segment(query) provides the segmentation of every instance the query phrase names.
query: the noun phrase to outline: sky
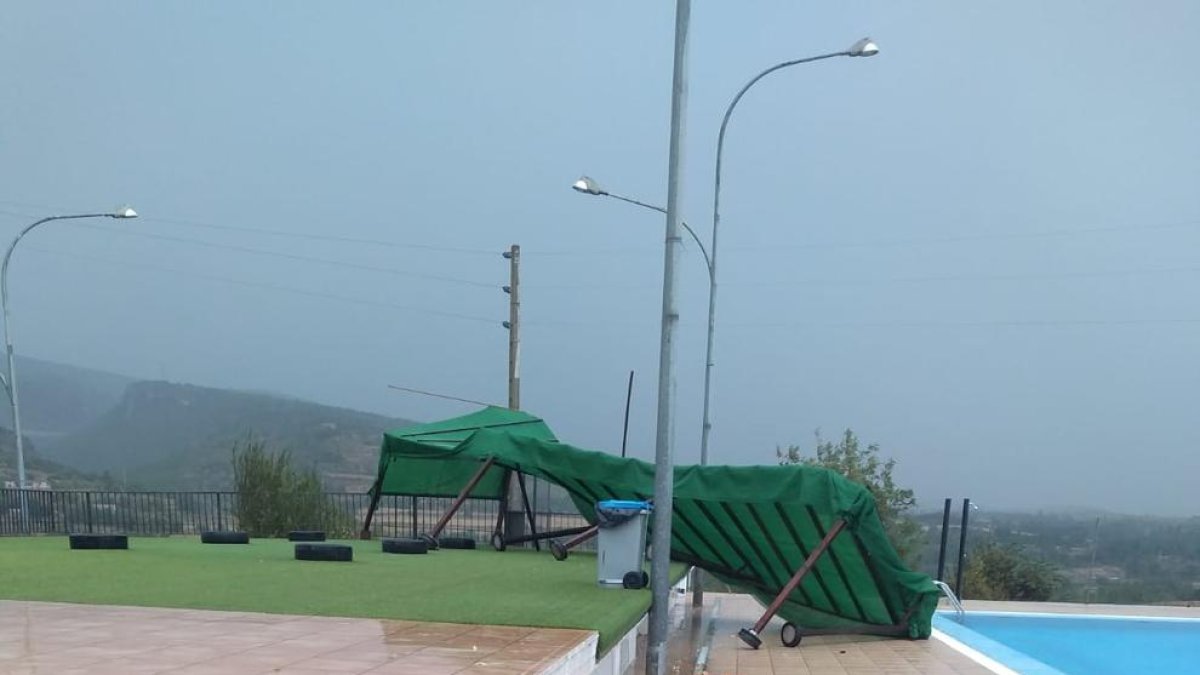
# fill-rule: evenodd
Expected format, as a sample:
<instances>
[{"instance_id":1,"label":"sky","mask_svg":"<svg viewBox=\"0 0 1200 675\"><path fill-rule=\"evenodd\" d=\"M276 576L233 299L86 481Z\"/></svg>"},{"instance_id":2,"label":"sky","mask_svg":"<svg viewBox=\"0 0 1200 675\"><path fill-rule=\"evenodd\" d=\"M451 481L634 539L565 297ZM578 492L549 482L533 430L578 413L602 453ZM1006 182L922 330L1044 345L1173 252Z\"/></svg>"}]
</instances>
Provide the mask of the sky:
<instances>
[{"instance_id":1,"label":"sky","mask_svg":"<svg viewBox=\"0 0 1200 675\"><path fill-rule=\"evenodd\" d=\"M18 354L148 378L272 392L426 421L469 412L472 406L389 390L394 384L504 405L507 391L507 246L522 246L522 403L575 446L619 450L627 373L635 371L629 453L653 457L665 219L652 211L569 189L579 174L590 175L612 192L657 204L665 203L674 2L111 2L7 3L0 23L0 236L44 216L134 206L142 218L48 223L23 240L10 269L11 326ZM776 448L853 431L897 462L896 477L930 507L945 497L971 497L984 509L1086 507L1151 514L1196 514L1200 321L1200 87L1187 48L1200 26L1200 6L1193 2L764 2L695 4L692 15L683 187L684 217L706 242L710 235L716 135L725 106L746 80L777 62L843 50L863 35L876 39L882 52L870 59L837 58L782 70L760 81L740 103L729 127L724 156L711 452L713 463L773 463ZM698 461L708 277L698 249L689 242L682 260L674 456L680 464Z\"/></svg>"}]
</instances>

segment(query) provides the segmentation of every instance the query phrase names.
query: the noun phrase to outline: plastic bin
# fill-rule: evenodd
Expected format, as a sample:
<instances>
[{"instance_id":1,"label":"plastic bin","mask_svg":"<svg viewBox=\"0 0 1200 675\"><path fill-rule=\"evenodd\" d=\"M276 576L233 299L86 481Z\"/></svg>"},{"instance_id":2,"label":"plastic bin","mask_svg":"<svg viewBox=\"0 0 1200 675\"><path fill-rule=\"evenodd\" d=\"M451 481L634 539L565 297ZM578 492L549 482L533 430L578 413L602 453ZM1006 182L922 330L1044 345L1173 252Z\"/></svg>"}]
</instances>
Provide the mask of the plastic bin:
<instances>
[{"instance_id":1,"label":"plastic bin","mask_svg":"<svg viewBox=\"0 0 1200 675\"><path fill-rule=\"evenodd\" d=\"M643 588L649 583L644 568L648 522L647 516L651 511L651 504L645 501L607 500L598 503L596 508L598 531L597 571L599 584L606 587Z\"/></svg>"}]
</instances>

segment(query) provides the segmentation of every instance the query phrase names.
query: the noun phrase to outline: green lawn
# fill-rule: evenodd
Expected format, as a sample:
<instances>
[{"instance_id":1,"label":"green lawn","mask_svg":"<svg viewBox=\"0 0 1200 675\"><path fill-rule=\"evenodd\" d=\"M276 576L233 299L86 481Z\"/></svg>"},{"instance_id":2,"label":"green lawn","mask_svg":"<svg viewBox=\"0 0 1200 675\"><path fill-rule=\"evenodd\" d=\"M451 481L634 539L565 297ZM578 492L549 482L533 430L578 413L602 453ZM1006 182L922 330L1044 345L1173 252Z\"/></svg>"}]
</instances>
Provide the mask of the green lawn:
<instances>
[{"instance_id":1,"label":"green lawn","mask_svg":"<svg viewBox=\"0 0 1200 675\"><path fill-rule=\"evenodd\" d=\"M595 556L575 553L565 562L557 562L546 552L475 550L439 550L426 555L389 555L381 553L379 541L353 541L354 563L304 562L293 560L293 545L283 540L253 540L250 545L201 545L197 538L131 538L129 551L71 551L65 537L0 538L0 598L86 603L250 611L312 615L402 619L462 623L591 629L600 632L600 654L638 621L650 605L650 591L598 588L595 579ZM685 567L675 564L672 576L681 578Z\"/></svg>"}]
</instances>

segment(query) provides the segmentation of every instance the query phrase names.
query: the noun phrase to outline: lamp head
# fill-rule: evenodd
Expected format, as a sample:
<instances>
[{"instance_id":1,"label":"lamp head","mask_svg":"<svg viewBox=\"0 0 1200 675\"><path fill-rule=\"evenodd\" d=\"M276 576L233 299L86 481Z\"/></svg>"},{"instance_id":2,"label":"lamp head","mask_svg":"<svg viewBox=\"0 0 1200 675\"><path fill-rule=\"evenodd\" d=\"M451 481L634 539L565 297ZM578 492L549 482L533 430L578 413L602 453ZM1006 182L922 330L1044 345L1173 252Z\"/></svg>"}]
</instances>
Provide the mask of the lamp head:
<instances>
[{"instance_id":1,"label":"lamp head","mask_svg":"<svg viewBox=\"0 0 1200 675\"><path fill-rule=\"evenodd\" d=\"M131 206L125 205L114 210L110 217L121 219L129 219L138 217L138 214Z\"/></svg>"},{"instance_id":2,"label":"lamp head","mask_svg":"<svg viewBox=\"0 0 1200 675\"><path fill-rule=\"evenodd\" d=\"M848 55L852 57L867 57L877 55L880 49L869 37L865 37L853 44L847 51Z\"/></svg>"},{"instance_id":3,"label":"lamp head","mask_svg":"<svg viewBox=\"0 0 1200 675\"><path fill-rule=\"evenodd\" d=\"M581 177L572 184L572 188L578 192L594 195L602 195L607 194L599 185L596 181L585 175Z\"/></svg>"}]
</instances>

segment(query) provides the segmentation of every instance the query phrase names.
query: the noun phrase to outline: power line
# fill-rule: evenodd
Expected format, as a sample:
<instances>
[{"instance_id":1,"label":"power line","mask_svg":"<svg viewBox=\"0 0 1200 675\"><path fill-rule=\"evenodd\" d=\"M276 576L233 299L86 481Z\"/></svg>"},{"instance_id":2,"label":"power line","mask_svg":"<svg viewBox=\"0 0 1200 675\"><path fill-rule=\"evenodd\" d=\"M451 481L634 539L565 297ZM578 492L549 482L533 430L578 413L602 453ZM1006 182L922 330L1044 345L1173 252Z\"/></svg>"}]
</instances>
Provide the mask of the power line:
<instances>
[{"instance_id":1,"label":"power line","mask_svg":"<svg viewBox=\"0 0 1200 675\"><path fill-rule=\"evenodd\" d=\"M322 234L298 232L276 229L211 223L193 220L143 215L141 219L148 222L164 223L189 227L223 231L240 232L308 240L360 244L390 248L465 254L494 256L497 252L487 249L437 245ZM61 210L63 208L0 200L0 204L8 204L20 207L50 210ZM0 209L0 213L14 216L34 218L35 215Z\"/></svg>"},{"instance_id":2,"label":"power line","mask_svg":"<svg viewBox=\"0 0 1200 675\"><path fill-rule=\"evenodd\" d=\"M495 256L496 252L492 250L413 243L405 243L386 240L295 232L265 228L260 228L207 223L189 220L155 217L148 217L146 220L206 229L226 231L245 232L272 236L287 237L310 240L360 244L392 248L479 255Z\"/></svg>"},{"instance_id":3,"label":"power line","mask_svg":"<svg viewBox=\"0 0 1200 675\"><path fill-rule=\"evenodd\" d=\"M474 287L492 289L499 288L498 284L488 283L465 279L397 270L392 268L367 265L317 257L285 253L282 252L230 244L224 244L176 236L150 233L90 224L86 225L72 223L69 225L129 236L160 240L219 249L235 251L243 253L326 265L388 274L398 276L421 279Z\"/></svg>"},{"instance_id":4,"label":"power line","mask_svg":"<svg viewBox=\"0 0 1200 675\"><path fill-rule=\"evenodd\" d=\"M756 281L726 281L722 286L745 287L814 287L870 285L902 283L957 282L984 281L1025 281L1171 274L1200 272L1200 266L1171 267L1112 270L1031 273L1027 274L945 275L914 276L910 277L887 277L856 279L823 279ZM592 283L564 284L535 284L529 285L536 290L637 289L650 288L650 284L624 284Z\"/></svg>"},{"instance_id":5,"label":"power line","mask_svg":"<svg viewBox=\"0 0 1200 675\"><path fill-rule=\"evenodd\" d=\"M754 245L737 245L727 246L722 250L735 251L790 250L819 250L849 248L881 248L1010 239L1029 239L1082 236L1113 233L1157 231L1195 227L1200 225L1200 219L1189 219L1174 222L1146 225L1128 225L1054 229L1042 231L991 232L856 242L818 242L791 244L785 243ZM623 254L660 254L660 249L648 247L624 247L601 249L566 249L539 251L533 252L538 256L605 256Z\"/></svg>"},{"instance_id":6,"label":"power line","mask_svg":"<svg viewBox=\"0 0 1200 675\"><path fill-rule=\"evenodd\" d=\"M1036 327L1129 325L1176 324L1200 324L1200 318L1127 318L1129 319L1027 320L934 321L859 321L837 322L730 322L721 325L728 328L776 328L799 329L830 328L925 328L929 327L948 328L971 327ZM526 320L526 326L556 326L594 329L598 327L623 327L627 328L652 324L627 321L604 321ZM682 322L686 326L700 326L700 323Z\"/></svg>"},{"instance_id":7,"label":"power line","mask_svg":"<svg viewBox=\"0 0 1200 675\"><path fill-rule=\"evenodd\" d=\"M168 273L173 276L191 278L240 286L262 289L361 305L407 311L468 321L499 325L499 320L489 318L420 307L384 302L307 290L275 284L242 280L212 275L181 271L166 266L102 258L95 256L45 249L34 246L25 246L24 249L57 256L77 259L120 267L137 268Z\"/></svg>"},{"instance_id":8,"label":"power line","mask_svg":"<svg viewBox=\"0 0 1200 675\"><path fill-rule=\"evenodd\" d=\"M407 392L411 394L419 394L423 396L433 396L434 399L444 399L450 401L459 401L465 404L472 404L480 406L496 408L505 406L499 406L495 404L487 404L483 401L477 401L470 399L461 399L456 396L449 396L445 394L436 394L419 389L415 389L408 387L401 387L396 384L389 384L388 389L397 389L397 392Z\"/></svg>"}]
</instances>

